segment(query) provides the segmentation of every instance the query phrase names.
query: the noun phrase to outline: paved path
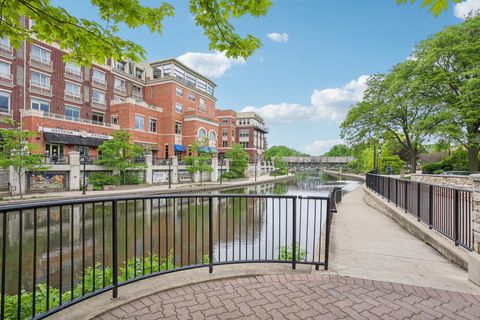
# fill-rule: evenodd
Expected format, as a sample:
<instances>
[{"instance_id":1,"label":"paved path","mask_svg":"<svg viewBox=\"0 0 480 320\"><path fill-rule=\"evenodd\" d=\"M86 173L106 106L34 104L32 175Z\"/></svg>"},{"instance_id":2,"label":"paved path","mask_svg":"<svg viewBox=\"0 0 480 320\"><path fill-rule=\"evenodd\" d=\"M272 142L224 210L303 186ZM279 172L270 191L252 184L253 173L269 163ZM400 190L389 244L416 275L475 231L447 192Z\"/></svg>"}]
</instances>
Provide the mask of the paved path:
<instances>
[{"instance_id":1,"label":"paved path","mask_svg":"<svg viewBox=\"0 0 480 320\"><path fill-rule=\"evenodd\" d=\"M393 220L367 205L363 201L363 188L358 188L352 192L346 195L343 202L339 208L339 213L334 216L332 227L332 232L330 269L339 275L408 284L457 291L480 294L480 288L468 280L468 275L466 271L452 263L431 247L416 238L400 226Z\"/></svg>"},{"instance_id":2,"label":"paved path","mask_svg":"<svg viewBox=\"0 0 480 320\"><path fill-rule=\"evenodd\" d=\"M464 294L385 282L375 282L359 279L318 274L310 275L291 274L248 277L226 280L214 281L187 286L155 294L121 306L97 318L104 320L129 319L300 319L464 319L477 319L480 314L480 296Z\"/></svg>"}]
</instances>

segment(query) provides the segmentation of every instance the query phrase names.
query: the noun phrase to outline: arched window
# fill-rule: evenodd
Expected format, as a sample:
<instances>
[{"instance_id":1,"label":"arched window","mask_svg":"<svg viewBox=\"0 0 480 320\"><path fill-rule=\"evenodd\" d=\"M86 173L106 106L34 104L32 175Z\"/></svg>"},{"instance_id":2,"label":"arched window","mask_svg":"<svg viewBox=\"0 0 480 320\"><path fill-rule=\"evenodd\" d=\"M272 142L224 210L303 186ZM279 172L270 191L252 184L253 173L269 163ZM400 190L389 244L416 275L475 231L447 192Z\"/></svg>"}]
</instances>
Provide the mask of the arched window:
<instances>
[{"instance_id":1,"label":"arched window","mask_svg":"<svg viewBox=\"0 0 480 320\"><path fill-rule=\"evenodd\" d=\"M212 141L216 141L216 135L214 131L210 131L209 136L209 140Z\"/></svg>"},{"instance_id":2,"label":"arched window","mask_svg":"<svg viewBox=\"0 0 480 320\"><path fill-rule=\"evenodd\" d=\"M201 128L200 130L199 128L198 134L198 138L200 139L204 139L206 136L207 135L205 129Z\"/></svg>"}]
</instances>

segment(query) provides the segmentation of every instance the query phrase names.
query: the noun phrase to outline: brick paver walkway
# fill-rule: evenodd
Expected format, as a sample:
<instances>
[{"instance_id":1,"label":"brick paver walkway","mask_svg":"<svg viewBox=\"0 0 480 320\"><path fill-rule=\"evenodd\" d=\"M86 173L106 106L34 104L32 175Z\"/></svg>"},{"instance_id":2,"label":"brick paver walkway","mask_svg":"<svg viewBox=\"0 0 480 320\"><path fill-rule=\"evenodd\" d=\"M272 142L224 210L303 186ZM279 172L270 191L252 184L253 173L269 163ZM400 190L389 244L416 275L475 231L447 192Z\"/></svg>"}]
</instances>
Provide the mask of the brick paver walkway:
<instances>
[{"instance_id":1,"label":"brick paver walkway","mask_svg":"<svg viewBox=\"0 0 480 320\"><path fill-rule=\"evenodd\" d=\"M201 283L157 293L116 308L98 318L103 320L124 319L273 319L480 319L480 296L392 283L318 274L290 274L288 275L278 275L252 276Z\"/></svg>"}]
</instances>

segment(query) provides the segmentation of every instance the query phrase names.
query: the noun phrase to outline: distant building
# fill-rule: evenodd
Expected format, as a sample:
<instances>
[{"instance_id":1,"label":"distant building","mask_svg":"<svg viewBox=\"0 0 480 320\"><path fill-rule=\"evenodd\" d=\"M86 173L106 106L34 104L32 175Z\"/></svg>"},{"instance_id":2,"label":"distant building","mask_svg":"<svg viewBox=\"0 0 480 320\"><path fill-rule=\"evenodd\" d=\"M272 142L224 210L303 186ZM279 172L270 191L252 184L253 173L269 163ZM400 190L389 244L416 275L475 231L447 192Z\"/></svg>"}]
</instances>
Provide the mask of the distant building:
<instances>
[{"instance_id":1,"label":"distant building","mask_svg":"<svg viewBox=\"0 0 480 320\"><path fill-rule=\"evenodd\" d=\"M256 155L258 159L262 159L264 151L267 149L267 139L268 129L263 118L254 112L238 112L236 118L237 133L236 134L238 143L243 145L252 160Z\"/></svg>"}]
</instances>

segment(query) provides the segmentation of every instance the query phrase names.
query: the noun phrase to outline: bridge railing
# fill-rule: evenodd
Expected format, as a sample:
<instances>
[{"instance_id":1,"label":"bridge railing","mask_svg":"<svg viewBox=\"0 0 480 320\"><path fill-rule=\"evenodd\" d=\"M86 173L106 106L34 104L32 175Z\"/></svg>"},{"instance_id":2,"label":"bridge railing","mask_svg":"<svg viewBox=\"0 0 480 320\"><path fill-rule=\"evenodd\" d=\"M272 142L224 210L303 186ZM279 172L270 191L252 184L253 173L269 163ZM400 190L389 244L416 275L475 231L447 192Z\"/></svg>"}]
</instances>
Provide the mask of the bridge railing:
<instances>
[{"instance_id":1,"label":"bridge railing","mask_svg":"<svg viewBox=\"0 0 480 320\"><path fill-rule=\"evenodd\" d=\"M416 217L418 221L427 224L430 229L434 229L454 241L456 245L462 246L469 250L473 250L472 201L472 191L468 190L446 187L399 179L386 176L371 174L366 174L366 186L397 206L403 209L408 213Z\"/></svg>"},{"instance_id":2,"label":"bridge railing","mask_svg":"<svg viewBox=\"0 0 480 320\"><path fill-rule=\"evenodd\" d=\"M41 319L79 302L110 290L115 298L118 294L118 287L140 280L176 271L208 266L210 273L216 265L239 263L288 263L295 269L297 264L307 264L328 269L332 197L307 197L268 195L226 195L160 195L136 197L131 196L42 202L0 206L0 245L1 251L0 274L0 319Z\"/></svg>"}]
</instances>

